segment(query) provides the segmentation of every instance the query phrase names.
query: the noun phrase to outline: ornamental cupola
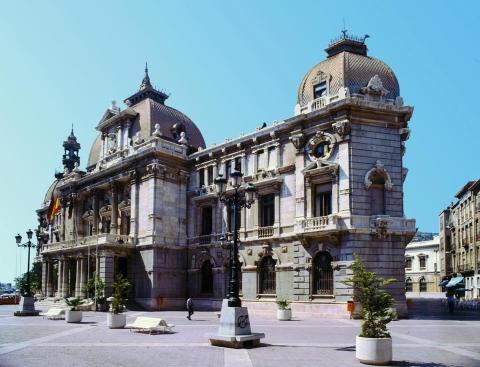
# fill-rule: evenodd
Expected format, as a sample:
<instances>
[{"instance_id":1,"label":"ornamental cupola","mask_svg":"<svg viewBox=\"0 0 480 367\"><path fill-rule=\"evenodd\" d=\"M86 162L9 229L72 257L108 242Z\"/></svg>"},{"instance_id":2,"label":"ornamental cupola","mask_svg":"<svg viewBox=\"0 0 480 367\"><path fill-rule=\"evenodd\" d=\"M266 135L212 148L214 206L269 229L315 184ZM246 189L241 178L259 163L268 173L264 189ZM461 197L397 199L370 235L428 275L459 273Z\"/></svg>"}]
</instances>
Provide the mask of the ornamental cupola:
<instances>
[{"instance_id":1,"label":"ornamental cupola","mask_svg":"<svg viewBox=\"0 0 480 367\"><path fill-rule=\"evenodd\" d=\"M156 89L152 86L148 72L148 66L146 63L145 68L145 74L139 88L139 91L131 96L124 100L125 104L130 107L137 104L147 98L151 99L159 103L164 104L165 100L170 97L165 93Z\"/></svg>"},{"instance_id":2,"label":"ornamental cupola","mask_svg":"<svg viewBox=\"0 0 480 367\"><path fill-rule=\"evenodd\" d=\"M77 140L73 130L73 124L72 129L70 134L67 138L63 143L64 152L62 162L64 169L70 171L74 170L74 168L79 167L80 163L79 151L81 147Z\"/></svg>"}]
</instances>

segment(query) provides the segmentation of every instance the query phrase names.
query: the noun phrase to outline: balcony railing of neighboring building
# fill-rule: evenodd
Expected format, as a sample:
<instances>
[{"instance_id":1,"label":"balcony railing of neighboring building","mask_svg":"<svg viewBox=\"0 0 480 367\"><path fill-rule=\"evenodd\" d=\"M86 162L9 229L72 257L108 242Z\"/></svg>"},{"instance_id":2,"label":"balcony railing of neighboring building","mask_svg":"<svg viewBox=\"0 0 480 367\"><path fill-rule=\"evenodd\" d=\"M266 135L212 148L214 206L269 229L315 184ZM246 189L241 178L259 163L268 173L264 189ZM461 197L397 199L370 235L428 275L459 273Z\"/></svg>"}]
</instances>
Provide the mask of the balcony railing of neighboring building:
<instances>
[{"instance_id":1,"label":"balcony railing of neighboring building","mask_svg":"<svg viewBox=\"0 0 480 367\"><path fill-rule=\"evenodd\" d=\"M57 251L59 250L75 248L87 246L105 245L128 246L132 245L132 238L127 235L121 235L106 233L101 233L99 234L80 238L77 240L69 240L48 244L43 245L42 252Z\"/></svg>"},{"instance_id":2,"label":"balcony railing of neighboring building","mask_svg":"<svg viewBox=\"0 0 480 367\"><path fill-rule=\"evenodd\" d=\"M259 227L258 230L258 238L265 238L272 237L274 233L274 228L276 227L270 226L267 226L263 227Z\"/></svg>"}]
</instances>

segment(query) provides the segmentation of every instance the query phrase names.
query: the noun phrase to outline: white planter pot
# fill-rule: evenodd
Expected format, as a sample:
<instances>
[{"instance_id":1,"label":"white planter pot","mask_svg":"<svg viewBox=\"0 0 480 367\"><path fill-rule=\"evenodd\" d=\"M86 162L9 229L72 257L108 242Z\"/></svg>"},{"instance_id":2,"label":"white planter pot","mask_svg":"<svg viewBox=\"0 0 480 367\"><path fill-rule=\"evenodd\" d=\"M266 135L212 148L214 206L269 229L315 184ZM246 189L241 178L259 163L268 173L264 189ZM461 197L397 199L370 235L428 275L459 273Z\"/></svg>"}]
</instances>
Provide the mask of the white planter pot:
<instances>
[{"instance_id":1,"label":"white planter pot","mask_svg":"<svg viewBox=\"0 0 480 367\"><path fill-rule=\"evenodd\" d=\"M283 309L285 310L278 309L277 312L277 319L282 321L286 321L291 320L292 314L292 313L291 309Z\"/></svg>"},{"instance_id":2,"label":"white planter pot","mask_svg":"<svg viewBox=\"0 0 480 367\"><path fill-rule=\"evenodd\" d=\"M110 328L124 328L126 324L126 314L122 313L116 314L109 312L107 315L107 326Z\"/></svg>"},{"instance_id":3,"label":"white planter pot","mask_svg":"<svg viewBox=\"0 0 480 367\"><path fill-rule=\"evenodd\" d=\"M82 311L78 311L66 310L65 315L65 319L67 323L77 323L82 321Z\"/></svg>"},{"instance_id":4,"label":"white planter pot","mask_svg":"<svg viewBox=\"0 0 480 367\"><path fill-rule=\"evenodd\" d=\"M392 338L366 338L358 336L356 338L356 357L361 363L373 365L382 365L389 364L392 360Z\"/></svg>"}]
</instances>

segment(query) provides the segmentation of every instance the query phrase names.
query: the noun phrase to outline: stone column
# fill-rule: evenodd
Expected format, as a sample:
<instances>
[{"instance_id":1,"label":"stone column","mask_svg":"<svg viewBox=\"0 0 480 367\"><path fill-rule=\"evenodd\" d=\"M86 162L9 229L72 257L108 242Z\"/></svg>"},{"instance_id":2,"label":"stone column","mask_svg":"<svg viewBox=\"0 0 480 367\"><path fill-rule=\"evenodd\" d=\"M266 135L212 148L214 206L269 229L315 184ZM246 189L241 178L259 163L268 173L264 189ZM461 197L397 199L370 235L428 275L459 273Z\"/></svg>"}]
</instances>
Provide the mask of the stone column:
<instances>
[{"instance_id":1,"label":"stone column","mask_svg":"<svg viewBox=\"0 0 480 367\"><path fill-rule=\"evenodd\" d=\"M61 297L69 297L70 295L69 282L69 264L68 259L64 259L63 261L62 272L62 290Z\"/></svg>"},{"instance_id":2,"label":"stone column","mask_svg":"<svg viewBox=\"0 0 480 367\"><path fill-rule=\"evenodd\" d=\"M102 280L105 284L105 297L109 297L113 294L113 289L112 287L114 279L114 254L108 251L104 251L99 254L99 275Z\"/></svg>"},{"instance_id":3,"label":"stone column","mask_svg":"<svg viewBox=\"0 0 480 367\"><path fill-rule=\"evenodd\" d=\"M80 283L81 275L81 260L78 256L76 259L75 286L75 297L81 297Z\"/></svg>"},{"instance_id":4,"label":"stone column","mask_svg":"<svg viewBox=\"0 0 480 367\"><path fill-rule=\"evenodd\" d=\"M62 297L63 291L63 271L64 263L63 259L59 259L58 261L57 278L57 295L58 297Z\"/></svg>"},{"instance_id":5,"label":"stone column","mask_svg":"<svg viewBox=\"0 0 480 367\"><path fill-rule=\"evenodd\" d=\"M83 288L85 285L87 281L87 276L88 276L87 272L88 272L87 262L87 258L83 257L80 258L81 266L80 285L80 297L82 298L86 298L87 296L86 292Z\"/></svg>"},{"instance_id":6,"label":"stone column","mask_svg":"<svg viewBox=\"0 0 480 367\"><path fill-rule=\"evenodd\" d=\"M46 262L47 269L47 273L46 280L47 281L46 286L46 297L51 297L53 296L52 292L53 294L53 264L51 260Z\"/></svg>"},{"instance_id":7,"label":"stone column","mask_svg":"<svg viewBox=\"0 0 480 367\"><path fill-rule=\"evenodd\" d=\"M101 155L100 160L103 160L105 156L105 150L106 144L105 139L105 135L103 132L101 135Z\"/></svg>"},{"instance_id":8,"label":"stone column","mask_svg":"<svg viewBox=\"0 0 480 367\"><path fill-rule=\"evenodd\" d=\"M66 235L66 218L67 204L67 200L65 199L61 199L61 232L60 241L65 241L67 236Z\"/></svg>"},{"instance_id":9,"label":"stone column","mask_svg":"<svg viewBox=\"0 0 480 367\"><path fill-rule=\"evenodd\" d=\"M111 187L112 195L112 212L110 229L110 233L113 234L117 234L118 222L118 189L116 185L112 183Z\"/></svg>"},{"instance_id":10,"label":"stone column","mask_svg":"<svg viewBox=\"0 0 480 367\"><path fill-rule=\"evenodd\" d=\"M48 293L47 289L48 279L48 266L49 262L47 260L43 260L42 263L42 277L41 281L42 283L41 287L42 293L44 297L47 297Z\"/></svg>"}]
</instances>

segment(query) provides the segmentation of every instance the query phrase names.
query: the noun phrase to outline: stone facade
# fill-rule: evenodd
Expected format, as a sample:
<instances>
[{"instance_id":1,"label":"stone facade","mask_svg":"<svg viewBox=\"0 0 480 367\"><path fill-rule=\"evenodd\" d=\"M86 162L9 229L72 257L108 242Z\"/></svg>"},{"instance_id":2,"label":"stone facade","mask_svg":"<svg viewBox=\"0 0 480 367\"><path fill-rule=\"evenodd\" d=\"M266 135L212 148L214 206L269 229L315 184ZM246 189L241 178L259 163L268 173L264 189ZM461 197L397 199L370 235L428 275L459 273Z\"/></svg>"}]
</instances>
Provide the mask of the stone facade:
<instances>
[{"instance_id":1,"label":"stone facade","mask_svg":"<svg viewBox=\"0 0 480 367\"><path fill-rule=\"evenodd\" d=\"M440 235L440 255L443 260L441 270L444 280L453 276L464 276L465 299L480 298L480 227L479 223L480 219L480 180L467 182L455 195L457 201L453 203L442 212L439 217Z\"/></svg>"},{"instance_id":2,"label":"stone facade","mask_svg":"<svg viewBox=\"0 0 480 367\"><path fill-rule=\"evenodd\" d=\"M407 295L423 295L430 293L441 292L441 288L437 285L441 282L439 247L440 243L438 235L430 233L419 233L414 238L406 247L405 256L405 264L406 280L405 284Z\"/></svg>"},{"instance_id":3,"label":"stone facade","mask_svg":"<svg viewBox=\"0 0 480 367\"><path fill-rule=\"evenodd\" d=\"M406 313L405 288L405 247L415 233L415 220L405 218L403 208L403 184L407 171L402 162L413 108L403 105L394 73L380 61L366 56L365 42L345 35L327 48L329 57L309 71L301 85L295 116L260 128L250 134L207 148L199 130L187 117L165 104L167 96L151 87L147 71L139 92L126 99L128 108L121 110L114 105L104 115L97 128L99 135L92 148L86 172L67 168L48 191L43 207L39 210L40 230L47 235L40 254L46 270L44 291L47 296L72 294L72 284L82 285L95 268L106 282L108 294L115 273L123 272L132 281L132 299L148 308L181 309L186 297L192 296L198 308L219 308L228 288L229 244L221 238L233 228L230 210L220 203L215 191L214 178L221 174L227 176L235 169L242 171L244 182L254 184L258 198L250 208L242 209L238 222L240 239L241 289L243 302L253 308L270 309L277 298L293 301L294 311L344 315L353 291L341 282L350 275L348 267L356 253L362 257L368 268L397 281L389 287L401 316ZM61 208L57 213L52 203L61 199ZM381 83L388 80L389 91Z\"/></svg>"}]
</instances>

